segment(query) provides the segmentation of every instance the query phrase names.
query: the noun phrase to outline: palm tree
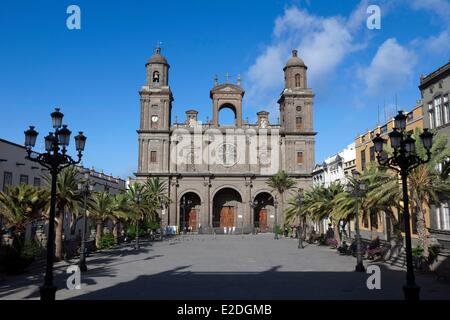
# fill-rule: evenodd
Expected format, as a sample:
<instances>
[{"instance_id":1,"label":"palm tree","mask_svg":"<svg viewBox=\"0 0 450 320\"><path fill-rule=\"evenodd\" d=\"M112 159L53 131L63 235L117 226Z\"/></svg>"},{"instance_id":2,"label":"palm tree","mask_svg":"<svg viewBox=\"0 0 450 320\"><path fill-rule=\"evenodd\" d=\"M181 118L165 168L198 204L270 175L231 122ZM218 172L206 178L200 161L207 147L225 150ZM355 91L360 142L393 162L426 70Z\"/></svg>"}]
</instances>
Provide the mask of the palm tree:
<instances>
[{"instance_id":1,"label":"palm tree","mask_svg":"<svg viewBox=\"0 0 450 320\"><path fill-rule=\"evenodd\" d=\"M166 194L167 190L166 183L160 180L158 176L154 178L148 179L143 190L144 194L144 198L147 203L149 210L149 216L152 221L156 221L158 217L158 210L164 206L170 203L170 198Z\"/></svg>"},{"instance_id":2,"label":"palm tree","mask_svg":"<svg viewBox=\"0 0 450 320\"><path fill-rule=\"evenodd\" d=\"M116 245L118 242L118 229L119 223L124 221L127 219L129 210L128 199L126 193L120 193L115 195L114 194L113 199L112 210L110 218L112 220L113 228L112 233L114 237Z\"/></svg>"},{"instance_id":3,"label":"palm tree","mask_svg":"<svg viewBox=\"0 0 450 320\"><path fill-rule=\"evenodd\" d=\"M89 217L95 221L96 225L96 243L97 249L100 245L100 240L102 236L103 232L103 226L104 220L109 217L113 216L113 212L114 208L113 198L110 193L104 191L102 192L94 193L89 200Z\"/></svg>"},{"instance_id":4,"label":"palm tree","mask_svg":"<svg viewBox=\"0 0 450 320\"><path fill-rule=\"evenodd\" d=\"M146 199L144 199L145 185L136 182L131 185L127 191L128 205L129 203L128 220L136 224L136 249L139 249L139 222L143 220L147 217L149 210L146 201L142 201Z\"/></svg>"},{"instance_id":5,"label":"palm tree","mask_svg":"<svg viewBox=\"0 0 450 320\"><path fill-rule=\"evenodd\" d=\"M81 193L78 189L78 185L79 181L78 176L78 169L74 166L70 166L64 169L57 175L56 206L56 210L55 221L56 225L55 234L55 257L58 261L63 259L62 244L64 219L67 213L71 215L71 223L70 228L75 223L83 197ZM51 185L51 176L45 176L44 178L48 185ZM49 194L47 210L47 215L48 215L50 208L49 209L50 201L50 196Z\"/></svg>"},{"instance_id":6,"label":"palm tree","mask_svg":"<svg viewBox=\"0 0 450 320\"><path fill-rule=\"evenodd\" d=\"M280 208L281 212L284 212L283 208L284 206L284 196L285 192L291 190L296 185L296 181L293 179L289 177L289 175L284 171L282 170L275 174L276 175L271 176L267 182L267 185L272 188L272 190L277 192L281 199L279 200Z\"/></svg>"},{"instance_id":7,"label":"palm tree","mask_svg":"<svg viewBox=\"0 0 450 320\"><path fill-rule=\"evenodd\" d=\"M434 140L433 145L431 150L432 158L430 162L420 166L411 171L408 181L408 188L410 193L412 212L415 212L417 220L418 245L424 249L424 256L428 257L428 240L425 219L426 211L426 207L430 208L430 205L441 203L449 197L450 193L450 181L445 179L444 173L437 170L438 165L450 156L450 147L446 147L447 140L445 136L441 135L437 135ZM426 158L426 152L420 141L419 136L422 130L416 129L414 136L416 140L416 147L417 153L421 158Z\"/></svg>"},{"instance_id":8,"label":"palm tree","mask_svg":"<svg viewBox=\"0 0 450 320\"><path fill-rule=\"evenodd\" d=\"M13 238L13 246L21 246L21 238L26 228L26 225L34 220L39 219L42 211L45 207L48 195L48 192L44 189L39 189L29 185L21 185L11 188L7 188L5 192L0 192L0 215L7 229L9 229Z\"/></svg>"}]
</instances>

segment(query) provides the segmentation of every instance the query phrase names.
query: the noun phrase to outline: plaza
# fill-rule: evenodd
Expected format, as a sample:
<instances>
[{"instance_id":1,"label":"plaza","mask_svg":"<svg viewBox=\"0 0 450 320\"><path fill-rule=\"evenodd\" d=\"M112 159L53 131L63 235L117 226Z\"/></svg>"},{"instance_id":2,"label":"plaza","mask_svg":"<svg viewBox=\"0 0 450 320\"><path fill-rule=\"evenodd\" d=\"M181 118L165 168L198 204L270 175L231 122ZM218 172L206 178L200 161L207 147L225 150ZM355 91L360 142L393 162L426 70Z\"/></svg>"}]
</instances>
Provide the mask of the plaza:
<instances>
[{"instance_id":1,"label":"plaza","mask_svg":"<svg viewBox=\"0 0 450 320\"><path fill-rule=\"evenodd\" d=\"M81 290L68 290L65 282L69 276L66 272L67 267L79 261L75 260L57 263L55 267L55 283L58 288L56 299L226 299L349 299L403 299L404 269L377 262L381 271L381 290L368 290L366 283L370 274L354 272L355 260L352 256L341 256L336 251L326 246L308 245L302 250L297 249L297 240L290 238L273 239L272 233L253 235L184 235L153 243L143 242L140 251L136 251L129 243L118 248L95 253L88 257L88 271L81 274ZM39 299L38 288L42 282L44 269L36 265L26 274L14 277L9 277L0 283L0 299ZM450 297L450 283L436 279L435 275L417 274L417 282L421 287L421 299L441 299Z\"/></svg>"}]
</instances>

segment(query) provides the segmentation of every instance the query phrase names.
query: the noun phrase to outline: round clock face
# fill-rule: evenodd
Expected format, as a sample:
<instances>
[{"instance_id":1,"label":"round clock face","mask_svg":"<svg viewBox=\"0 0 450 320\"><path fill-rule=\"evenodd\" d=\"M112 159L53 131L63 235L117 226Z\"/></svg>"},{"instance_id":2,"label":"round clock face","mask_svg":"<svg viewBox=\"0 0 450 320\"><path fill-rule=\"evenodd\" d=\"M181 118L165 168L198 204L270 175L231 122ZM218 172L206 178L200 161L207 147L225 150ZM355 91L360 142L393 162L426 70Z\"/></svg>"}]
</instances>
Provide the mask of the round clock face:
<instances>
[{"instance_id":1,"label":"round clock face","mask_svg":"<svg viewBox=\"0 0 450 320\"><path fill-rule=\"evenodd\" d=\"M237 152L236 147L234 144L228 143L224 143L218 147L217 154L219 159L219 163L226 167L233 166L237 161Z\"/></svg>"},{"instance_id":2,"label":"round clock face","mask_svg":"<svg viewBox=\"0 0 450 320\"><path fill-rule=\"evenodd\" d=\"M153 121L151 122L157 122L158 120L158 116L152 116L151 120Z\"/></svg>"}]
</instances>

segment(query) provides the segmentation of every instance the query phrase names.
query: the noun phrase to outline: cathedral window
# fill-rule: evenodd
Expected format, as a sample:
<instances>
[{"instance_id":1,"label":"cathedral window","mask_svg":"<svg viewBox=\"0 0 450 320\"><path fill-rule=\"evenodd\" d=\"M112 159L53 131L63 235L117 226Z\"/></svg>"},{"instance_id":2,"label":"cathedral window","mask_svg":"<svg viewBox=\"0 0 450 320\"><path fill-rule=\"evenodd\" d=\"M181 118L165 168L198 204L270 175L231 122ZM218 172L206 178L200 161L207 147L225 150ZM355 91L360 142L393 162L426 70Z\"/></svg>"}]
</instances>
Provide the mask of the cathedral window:
<instances>
[{"instance_id":1,"label":"cathedral window","mask_svg":"<svg viewBox=\"0 0 450 320\"><path fill-rule=\"evenodd\" d=\"M302 117L296 117L296 128L299 129L303 129L303 121Z\"/></svg>"},{"instance_id":2,"label":"cathedral window","mask_svg":"<svg viewBox=\"0 0 450 320\"><path fill-rule=\"evenodd\" d=\"M150 162L154 163L157 162L157 155L156 151L151 151L150 154Z\"/></svg>"},{"instance_id":3,"label":"cathedral window","mask_svg":"<svg viewBox=\"0 0 450 320\"><path fill-rule=\"evenodd\" d=\"M296 108L297 112L301 112L302 111L302 107L301 106L297 106Z\"/></svg>"},{"instance_id":4,"label":"cathedral window","mask_svg":"<svg viewBox=\"0 0 450 320\"><path fill-rule=\"evenodd\" d=\"M297 152L297 165L303 165L303 160L304 162L303 156L303 152Z\"/></svg>"},{"instance_id":5,"label":"cathedral window","mask_svg":"<svg viewBox=\"0 0 450 320\"><path fill-rule=\"evenodd\" d=\"M295 87L299 87L301 86L300 81L301 77L300 74L297 73L295 76Z\"/></svg>"},{"instance_id":6,"label":"cathedral window","mask_svg":"<svg viewBox=\"0 0 450 320\"><path fill-rule=\"evenodd\" d=\"M153 74L153 82L155 83L159 83L160 81L159 73L158 71L154 71Z\"/></svg>"}]
</instances>

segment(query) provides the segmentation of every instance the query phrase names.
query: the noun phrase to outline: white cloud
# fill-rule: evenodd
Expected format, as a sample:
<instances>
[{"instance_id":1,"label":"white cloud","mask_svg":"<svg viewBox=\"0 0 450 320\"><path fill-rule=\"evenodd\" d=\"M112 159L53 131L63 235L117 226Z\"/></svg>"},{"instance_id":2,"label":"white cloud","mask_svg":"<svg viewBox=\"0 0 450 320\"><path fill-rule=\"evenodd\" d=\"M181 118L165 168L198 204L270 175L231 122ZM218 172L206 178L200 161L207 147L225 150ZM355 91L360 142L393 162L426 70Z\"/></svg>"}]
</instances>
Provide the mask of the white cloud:
<instances>
[{"instance_id":1,"label":"white cloud","mask_svg":"<svg viewBox=\"0 0 450 320\"><path fill-rule=\"evenodd\" d=\"M368 95L386 94L390 94L394 93L401 88L404 84L410 80L413 75L414 70L417 60L416 54L412 51L400 45L395 38L389 38L380 46L370 64L367 68L360 70L360 75L365 83Z\"/></svg>"},{"instance_id":2,"label":"white cloud","mask_svg":"<svg viewBox=\"0 0 450 320\"><path fill-rule=\"evenodd\" d=\"M414 9L419 10L427 10L432 12L436 14L442 18L448 24L449 24L448 15L450 11L450 2L447 0L412 0L411 4Z\"/></svg>"},{"instance_id":3,"label":"white cloud","mask_svg":"<svg viewBox=\"0 0 450 320\"><path fill-rule=\"evenodd\" d=\"M251 108L265 108L269 111L275 111L277 107L275 97L280 93L283 86L283 75L282 68L291 55L291 49L295 48L299 50L299 55L305 62L308 67L309 86L318 87L322 81L326 81L336 70L339 65L350 53L364 46L355 42L355 34L364 23L367 1L363 0L349 17L334 16L328 17L316 16L296 7L287 8L282 16L278 17L275 22L272 41L255 60L246 73L245 82L247 89L247 98Z\"/></svg>"}]
</instances>

